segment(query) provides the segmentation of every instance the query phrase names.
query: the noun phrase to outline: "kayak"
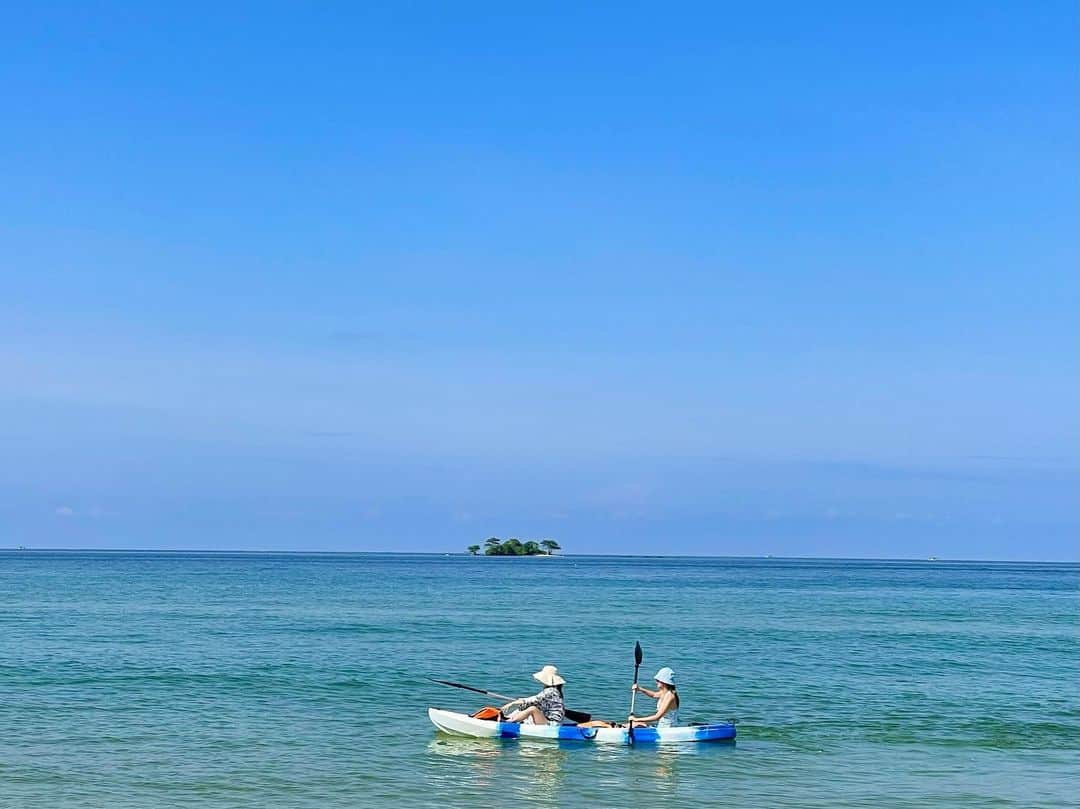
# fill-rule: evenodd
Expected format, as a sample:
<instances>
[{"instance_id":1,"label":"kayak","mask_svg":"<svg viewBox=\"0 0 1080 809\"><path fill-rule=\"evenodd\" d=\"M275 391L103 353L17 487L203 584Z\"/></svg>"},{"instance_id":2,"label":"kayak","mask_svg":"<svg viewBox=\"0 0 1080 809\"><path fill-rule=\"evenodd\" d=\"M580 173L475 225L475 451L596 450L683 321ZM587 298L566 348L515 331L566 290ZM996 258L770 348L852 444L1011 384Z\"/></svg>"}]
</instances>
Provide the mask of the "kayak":
<instances>
[{"instance_id":1,"label":"kayak","mask_svg":"<svg viewBox=\"0 0 1080 809\"><path fill-rule=\"evenodd\" d=\"M477 719L468 715L429 707L428 713L433 724L442 732L453 735L492 738L532 738L559 741L595 742L619 744L734 741L736 734L735 726L730 723L722 723L666 727L634 727L632 742L627 728L602 728L571 725L536 725Z\"/></svg>"}]
</instances>

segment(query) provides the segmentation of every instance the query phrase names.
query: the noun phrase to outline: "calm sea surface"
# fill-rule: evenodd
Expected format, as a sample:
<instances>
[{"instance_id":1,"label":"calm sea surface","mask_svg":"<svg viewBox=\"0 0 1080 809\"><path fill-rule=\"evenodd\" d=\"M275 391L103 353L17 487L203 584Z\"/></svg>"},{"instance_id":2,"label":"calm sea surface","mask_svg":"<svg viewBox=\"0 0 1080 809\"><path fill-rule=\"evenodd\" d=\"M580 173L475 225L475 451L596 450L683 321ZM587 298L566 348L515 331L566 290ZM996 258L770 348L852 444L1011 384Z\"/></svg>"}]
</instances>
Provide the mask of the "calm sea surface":
<instances>
[{"instance_id":1,"label":"calm sea surface","mask_svg":"<svg viewBox=\"0 0 1080 809\"><path fill-rule=\"evenodd\" d=\"M1080 797L1080 567L1040 564L617 558L505 559L432 556L2 552L0 556L0 807L284 807L500 805L519 799L542 805L945 806L1069 806ZM434 685L426 677L442 677L517 695L536 691L529 673L553 662L568 676L568 704L604 716L626 716L635 639L645 647L645 677L667 664L679 672L683 720L737 719L738 743L658 749L459 739L436 735L425 708L475 709L485 698Z\"/></svg>"}]
</instances>

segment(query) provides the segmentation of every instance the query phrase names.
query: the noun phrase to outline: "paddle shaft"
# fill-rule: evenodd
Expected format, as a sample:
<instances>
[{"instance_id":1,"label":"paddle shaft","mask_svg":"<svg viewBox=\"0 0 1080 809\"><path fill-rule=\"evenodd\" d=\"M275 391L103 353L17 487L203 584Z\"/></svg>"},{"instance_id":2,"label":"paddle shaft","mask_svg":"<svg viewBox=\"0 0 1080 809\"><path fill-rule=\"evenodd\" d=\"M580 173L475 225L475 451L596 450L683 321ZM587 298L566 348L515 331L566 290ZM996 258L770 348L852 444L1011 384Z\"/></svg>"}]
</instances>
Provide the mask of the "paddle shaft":
<instances>
[{"instance_id":1,"label":"paddle shaft","mask_svg":"<svg viewBox=\"0 0 1080 809\"><path fill-rule=\"evenodd\" d=\"M641 650L640 642L636 642L634 651L635 659L635 663L633 684L636 686L638 681L639 670L643 657L642 648ZM628 719L628 742L630 746L634 746L634 732L633 719ZM635 701L637 691L635 687L632 692L630 711L630 716L633 716Z\"/></svg>"},{"instance_id":2,"label":"paddle shaft","mask_svg":"<svg viewBox=\"0 0 1080 809\"><path fill-rule=\"evenodd\" d=\"M474 692L490 696L508 701L512 699L508 696L478 688L463 684L454 682L435 679L432 678L432 681L444 685Z\"/></svg>"},{"instance_id":3,"label":"paddle shaft","mask_svg":"<svg viewBox=\"0 0 1080 809\"><path fill-rule=\"evenodd\" d=\"M508 702L513 699L505 695L474 687L465 684L431 678L433 682L448 686L478 693L504 700ZM570 709L564 709L565 716L572 721L577 722L587 722L591 720L591 714Z\"/></svg>"}]
</instances>

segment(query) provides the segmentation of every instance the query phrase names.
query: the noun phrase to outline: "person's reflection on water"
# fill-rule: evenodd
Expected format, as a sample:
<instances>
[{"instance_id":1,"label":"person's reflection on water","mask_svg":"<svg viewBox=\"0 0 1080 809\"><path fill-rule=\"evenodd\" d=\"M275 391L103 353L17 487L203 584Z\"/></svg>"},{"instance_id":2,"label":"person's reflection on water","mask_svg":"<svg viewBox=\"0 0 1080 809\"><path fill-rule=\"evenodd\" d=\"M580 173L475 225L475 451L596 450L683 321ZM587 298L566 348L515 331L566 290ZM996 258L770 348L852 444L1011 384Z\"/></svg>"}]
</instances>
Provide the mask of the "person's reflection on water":
<instances>
[{"instance_id":1,"label":"person's reflection on water","mask_svg":"<svg viewBox=\"0 0 1080 809\"><path fill-rule=\"evenodd\" d=\"M557 743L475 738L458 738L441 735L428 743L428 750L434 755L448 759L445 767L437 767L434 781L445 783L452 780L457 787L467 782L471 790L485 791L490 790L514 799L539 800L557 803L563 784L564 763L572 751ZM464 775L459 767L451 765L451 759L468 765L468 774Z\"/></svg>"},{"instance_id":2,"label":"person's reflection on water","mask_svg":"<svg viewBox=\"0 0 1080 809\"><path fill-rule=\"evenodd\" d=\"M471 785L481 790L494 787L498 783L499 771L499 761L507 752L506 746L501 740L466 738L457 738L440 734L428 744L428 750L434 754L468 764ZM451 780L461 782L461 772L456 766L453 769L439 768L437 774L437 781Z\"/></svg>"},{"instance_id":3,"label":"person's reflection on water","mask_svg":"<svg viewBox=\"0 0 1080 809\"><path fill-rule=\"evenodd\" d=\"M734 750L735 744L713 743L687 744L658 745L653 748L655 755L655 763L654 772L657 778L662 780L673 788L677 788L680 771L695 772L705 765L705 760L712 759L716 756L723 756Z\"/></svg>"},{"instance_id":4,"label":"person's reflection on water","mask_svg":"<svg viewBox=\"0 0 1080 809\"><path fill-rule=\"evenodd\" d=\"M666 782L672 787L677 786L678 767L679 759L682 751L670 747L658 746L655 752L655 773L656 777Z\"/></svg>"},{"instance_id":5,"label":"person's reflection on water","mask_svg":"<svg viewBox=\"0 0 1080 809\"><path fill-rule=\"evenodd\" d=\"M563 785L564 763L573 752L562 744L553 744L541 742L533 743L526 742L519 745L521 770L529 779L530 785L525 788L525 797L553 802L557 802Z\"/></svg>"}]
</instances>

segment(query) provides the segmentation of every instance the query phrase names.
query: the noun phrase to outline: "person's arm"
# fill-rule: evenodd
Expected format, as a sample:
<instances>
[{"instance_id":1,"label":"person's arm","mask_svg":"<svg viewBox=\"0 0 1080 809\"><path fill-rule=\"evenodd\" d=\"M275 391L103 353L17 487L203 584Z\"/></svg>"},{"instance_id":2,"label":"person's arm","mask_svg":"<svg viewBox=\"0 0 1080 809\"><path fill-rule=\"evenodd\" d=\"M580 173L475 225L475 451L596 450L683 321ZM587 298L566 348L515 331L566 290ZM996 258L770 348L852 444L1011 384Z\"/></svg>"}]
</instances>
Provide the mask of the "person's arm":
<instances>
[{"instance_id":1,"label":"person's arm","mask_svg":"<svg viewBox=\"0 0 1080 809\"><path fill-rule=\"evenodd\" d=\"M518 698L512 700L501 706L500 711L505 714L508 714L510 710L516 706L526 707L522 703L531 698Z\"/></svg>"},{"instance_id":2,"label":"person's arm","mask_svg":"<svg viewBox=\"0 0 1080 809\"><path fill-rule=\"evenodd\" d=\"M631 687L631 691L636 691L642 693L651 698L656 699L660 696L660 692L651 690L639 685L635 684Z\"/></svg>"},{"instance_id":3,"label":"person's arm","mask_svg":"<svg viewBox=\"0 0 1080 809\"><path fill-rule=\"evenodd\" d=\"M539 704L545 692L541 691L541 692L532 696L524 698L520 698L512 701L502 708L505 714L507 708L514 705L517 705L519 710L527 708Z\"/></svg>"},{"instance_id":4,"label":"person's arm","mask_svg":"<svg viewBox=\"0 0 1080 809\"><path fill-rule=\"evenodd\" d=\"M670 710L674 702L674 695L669 692L662 694L655 713L648 716L640 717L630 715L627 721L640 722L651 722L659 720L665 714Z\"/></svg>"}]
</instances>

